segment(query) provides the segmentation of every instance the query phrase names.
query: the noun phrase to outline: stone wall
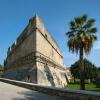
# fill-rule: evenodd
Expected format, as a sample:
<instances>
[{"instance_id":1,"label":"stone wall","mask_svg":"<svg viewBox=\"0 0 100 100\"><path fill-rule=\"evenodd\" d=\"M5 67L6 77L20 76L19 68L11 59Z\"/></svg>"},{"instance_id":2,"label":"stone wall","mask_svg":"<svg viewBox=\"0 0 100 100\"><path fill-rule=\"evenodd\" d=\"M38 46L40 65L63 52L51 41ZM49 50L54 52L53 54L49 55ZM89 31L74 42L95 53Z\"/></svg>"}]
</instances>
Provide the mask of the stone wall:
<instances>
[{"instance_id":1,"label":"stone wall","mask_svg":"<svg viewBox=\"0 0 100 100\"><path fill-rule=\"evenodd\" d=\"M58 63L59 64L63 66L63 58L62 53L59 47L51 35L47 30L39 17L37 17L37 24L36 39L36 46L37 44L36 50L47 56Z\"/></svg>"},{"instance_id":2,"label":"stone wall","mask_svg":"<svg viewBox=\"0 0 100 100\"><path fill-rule=\"evenodd\" d=\"M3 74L3 70L0 70L0 76L1 78Z\"/></svg>"},{"instance_id":3,"label":"stone wall","mask_svg":"<svg viewBox=\"0 0 100 100\"><path fill-rule=\"evenodd\" d=\"M7 62L5 63L7 63L7 67L8 67L11 66L9 67L13 66L14 68L13 64L14 62L21 58L22 57L26 56L27 55L32 52L34 52L36 47L36 43L34 42L36 42L35 37L35 33L36 35L35 31L34 33L29 35L21 44L16 47L16 49L14 49L14 52L13 50L7 58ZM16 63L17 63L18 62L16 62Z\"/></svg>"},{"instance_id":4,"label":"stone wall","mask_svg":"<svg viewBox=\"0 0 100 100\"><path fill-rule=\"evenodd\" d=\"M45 37L43 34L37 30L36 39L37 41L36 41L36 44L37 46L36 46L36 49L38 51L55 61L55 62L63 66L63 57L57 51L58 48L56 49L49 43L49 41L47 40L48 39L48 34L47 37ZM46 38L46 39L45 39Z\"/></svg>"},{"instance_id":5,"label":"stone wall","mask_svg":"<svg viewBox=\"0 0 100 100\"><path fill-rule=\"evenodd\" d=\"M67 99L65 100L100 100L100 92L94 92L82 90L73 90L67 89L57 88L46 86L34 84L27 83L25 82L21 82L13 80L11 80L0 78L0 82L1 81L12 84L18 86L33 90L47 94L56 96L66 98L63 100Z\"/></svg>"},{"instance_id":6,"label":"stone wall","mask_svg":"<svg viewBox=\"0 0 100 100\"><path fill-rule=\"evenodd\" d=\"M29 64L25 65L20 67L22 68L18 67L13 69L8 69L10 70L5 71L3 77L10 79L22 81L34 83L37 83L37 70L36 63L30 63L32 64ZM29 79L28 77L29 75Z\"/></svg>"},{"instance_id":7,"label":"stone wall","mask_svg":"<svg viewBox=\"0 0 100 100\"><path fill-rule=\"evenodd\" d=\"M67 84L69 80L67 76L67 71L64 67L63 61L63 57L60 49L57 44L54 40L50 34L46 29L40 18L37 15L29 20L29 23L19 37L17 38L16 43L13 43L9 49L8 47L8 53L7 58L5 61L5 70L6 68L4 75L5 78L15 79L18 80L25 81L28 79L29 82L51 86L57 86L63 87Z\"/></svg>"},{"instance_id":8,"label":"stone wall","mask_svg":"<svg viewBox=\"0 0 100 100\"><path fill-rule=\"evenodd\" d=\"M55 64L55 68L53 65L52 67L52 64L37 62L38 66L37 64L38 68L37 66L38 70L37 68L38 72L37 70L37 76L38 80L37 78L38 82L36 83L48 86L64 87L66 84L67 86L68 80L65 70L64 71L59 69L59 67L58 69Z\"/></svg>"}]
</instances>

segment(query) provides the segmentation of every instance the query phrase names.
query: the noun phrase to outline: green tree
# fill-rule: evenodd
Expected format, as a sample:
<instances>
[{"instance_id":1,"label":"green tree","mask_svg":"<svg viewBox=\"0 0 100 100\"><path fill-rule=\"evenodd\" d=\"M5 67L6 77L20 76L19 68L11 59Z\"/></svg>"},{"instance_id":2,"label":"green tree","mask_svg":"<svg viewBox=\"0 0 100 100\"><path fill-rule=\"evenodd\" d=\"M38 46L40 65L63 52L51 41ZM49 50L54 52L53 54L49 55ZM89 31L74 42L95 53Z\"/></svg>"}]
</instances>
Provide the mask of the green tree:
<instances>
[{"instance_id":1,"label":"green tree","mask_svg":"<svg viewBox=\"0 0 100 100\"><path fill-rule=\"evenodd\" d=\"M98 67L97 70L97 75L94 80L94 85L95 83L96 87L100 88L100 67Z\"/></svg>"},{"instance_id":2,"label":"green tree","mask_svg":"<svg viewBox=\"0 0 100 100\"><path fill-rule=\"evenodd\" d=\"M76 78L79 78L79 61L76 61L75 63L71 65L70 70L72 75L74 79L74 83L76 83Z\"/></svg>"},{"instance_id":3,"label":"green tree","mask_svg":"<svg viewBox=\"0 0 100 100\"><path fill-rule=\"evenodd\" d=\"M93 43L96 39L97 41L97 38L95 34L97 32L97 28L95 27L93 27L95 20L93 19L89 19L88 20L87 15L84 15L82 16L74 18L71 22L70 20L70 26L69 24L70 30L70 31L65 34L68 36L68 40L67 44L69 48L69 51L72 51L73 54L74 52L78 54L79 52L80 67L80 89L84 90L85 89L84 76L84 68L83 61L84 53L89 54L93 45Z\"/></svg>"},{"instance_id":4,"label":"green tree","mask_svg":"<svg viewBox=\"0 0 100 100\"><path fill-rule=\"evenodd\" d=\"M86 79L90 79L93 83L94 78L95 79L97 75L97 69L98 69L93 63L86 59L83 60L84 66L84 74L85 72L84 77ZM74 82L75 82L75 78L80 78L79 71L79 60L77 61L73 64L72 64L70 69L72 74L74 78Z\"/></svg>"}]
</instances>

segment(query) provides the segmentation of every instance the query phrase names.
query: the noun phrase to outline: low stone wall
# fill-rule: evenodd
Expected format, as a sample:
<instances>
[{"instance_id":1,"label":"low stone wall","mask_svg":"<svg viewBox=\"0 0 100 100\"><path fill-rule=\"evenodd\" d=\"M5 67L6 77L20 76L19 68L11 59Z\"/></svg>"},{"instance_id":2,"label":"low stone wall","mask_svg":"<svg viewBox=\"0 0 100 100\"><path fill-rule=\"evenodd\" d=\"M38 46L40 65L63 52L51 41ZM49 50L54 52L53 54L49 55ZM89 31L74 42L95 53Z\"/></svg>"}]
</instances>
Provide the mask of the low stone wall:
<instances>
[{"instance_id":1,"label":"low stone wall","mask_svg":"<svg viewBox=\"0 0 100 100\"><path fill-rule=\"evenodd\" d=\"M57 88L46 86L36 84L23 82L19 81L12 80L1 78L0 77L0 81L7 83L8 83L22 87L33 90L40 92L41 92L51 95L62 96L66 98L66 100L68 99L71 100L100 100L100 92L93 92L89 91L77 90L65 89L61 88Z\"/></svg>"}]
</instances>

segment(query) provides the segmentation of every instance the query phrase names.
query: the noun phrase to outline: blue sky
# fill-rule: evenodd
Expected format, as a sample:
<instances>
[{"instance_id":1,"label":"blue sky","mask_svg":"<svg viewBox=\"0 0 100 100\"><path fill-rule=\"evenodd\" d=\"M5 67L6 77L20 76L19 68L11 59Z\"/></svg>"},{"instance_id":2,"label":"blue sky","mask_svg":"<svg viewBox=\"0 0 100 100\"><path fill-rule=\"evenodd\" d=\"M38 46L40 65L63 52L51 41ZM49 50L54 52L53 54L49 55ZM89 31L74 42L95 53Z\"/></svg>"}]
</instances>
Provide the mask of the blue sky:
<instances>
[{"instance_id":1,"label":"blue sky","mask_svg":"<svg viewBox=\"0 0 100 100\"><path fill-rule=\"evenodd\" d=\"M65 35L65 31L66 33L69 29L68 24L75 16L81 16L79 15L87 14L89 18L95 18L96 20L95 26L98 28L97 37L98 35L98 41L95 43L93 48L89 56L85 56L91 61L98 66L100 66L100 60L99 62L100 56L100 15L100 0L0 0L0 63L3 63L3 61L6 57L7 50L8 48L16 39L28 23L29 19L37 13L42 19L45 25L54 38L56 40L62 51L64 56L64 63L68 66L69 66L77 60L78 60L79 56L75 54L71 54L68 50L68 47L66 46L67 42L67 38Z\"/></svg>"}]
</instances>

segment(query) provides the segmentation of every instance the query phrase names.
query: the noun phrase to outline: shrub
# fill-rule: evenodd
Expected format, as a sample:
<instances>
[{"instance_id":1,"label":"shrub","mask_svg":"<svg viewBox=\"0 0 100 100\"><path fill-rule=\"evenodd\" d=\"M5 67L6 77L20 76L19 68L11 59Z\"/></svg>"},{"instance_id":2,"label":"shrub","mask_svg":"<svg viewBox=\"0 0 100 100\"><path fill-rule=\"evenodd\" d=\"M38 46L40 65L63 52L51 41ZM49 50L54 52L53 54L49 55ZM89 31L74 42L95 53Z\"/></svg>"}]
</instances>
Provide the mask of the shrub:
<instances>
[{"instance_id":1,"label":"shrub","mask_svg":"<svg viewBox=\"0 0 100 100\"><path fill-rule=\"evenodd\" d=\"M100 88L100 77L99 76L95 78L94 84L95 84L97 88Z\"/></svg>"}]
</instances>

